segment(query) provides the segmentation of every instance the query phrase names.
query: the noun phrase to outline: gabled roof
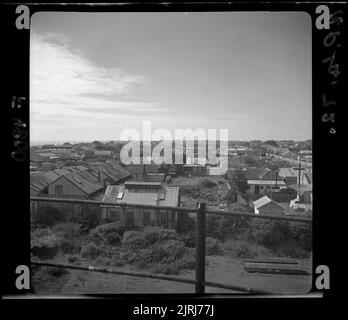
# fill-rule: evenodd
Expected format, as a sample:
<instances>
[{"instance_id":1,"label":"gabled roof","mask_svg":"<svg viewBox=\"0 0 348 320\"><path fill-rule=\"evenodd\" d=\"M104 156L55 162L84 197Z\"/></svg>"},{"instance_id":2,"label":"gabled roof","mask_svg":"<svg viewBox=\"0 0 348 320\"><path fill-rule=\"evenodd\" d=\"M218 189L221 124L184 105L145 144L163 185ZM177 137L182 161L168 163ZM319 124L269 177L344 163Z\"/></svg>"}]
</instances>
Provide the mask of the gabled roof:
<instances>
[{"instance_id":1,"label":"gabled roof","mask_svg":"<svg viewBox=\"0 0 348 320\"><path fill-rule=\"evenodd\" d=\"M245 172L245 176L247 180L270 180L274 181L276 180L281 181L282 179L279 175L277 170L273 170L273 171L267 168L257 168L255 169L249 169Z\"/></svg>"},{"instance_id":2,"label":"gabled roof","mask_svg":"<svg viewBox=\"0 0 348 320\"><path fill-rule=\"evenodd\" d=\"M256 208L260 208L266 205L266 204L273 203L280 207L280 208L284 209L283 206L282 206L276 202L270 199L269 197L265 196L261 198L253 202L253 203Z\"/></svg>"},{"instance_id":3,"label":"gabled roof","mask_svg":"<svg viewBox=\"0 0 348 320\"><path fill-rule=\"evenodd\" d=\"M90 170L97 174L99 174L99 172L105 176L105 178L107 177L113 180L115 183L129 176L130 176L130 174L127 170L117 163L105 163L100 165L92 166L91 165Z\"/></svg>"},{"instance_id":4,"label":"gabled roof","mask_svg":"<svg viewBox=\"0 0 348 320\"><path fill-rule=\"evenodd\" d=\"M102 189L103 187L103 182L99 182L97 177L96 177L89 172L87 171L78 171L80 172L76 172L64 175L65 178L67 179L77 187L84 192L89 195L94 193Z\"/></svg>"},{"instance_id":5,"label":"gabled roof","mask_svg":"<svg viewBox=\"0 0 348 320\"><path fill-rule=\"evenodd\" d=\"M283 179L283 178L279 176L278 171L274 170L272 171L270 171L264 174L261 178L261 180L269 180L273 181L275 180L282 181Z\"/></svg>"},{"instance_id":6,"label":"gabled roof","mask_svg":"<svg viewBox=\"0 0 348 320\"><path fill-rule=\"evenodd\" d=\"M257 180L261 179L262 176L269 172L269 169L265 168L257 168L255 169L249 169L245 172L245 176L247 180Z\"/></svg>"},{"instance_id":7,"label":"gabled roof","mask_svg":"<svg viewBox=\"0 0 348 320\"><path fill-rule=\"evenodd\" d=\"M34 172L30 173L30 188L35 191L39 192L45 189L48 185L59 177L59 175L58 175L51 171L52 172Z\"/></svg>"}]
</instances>

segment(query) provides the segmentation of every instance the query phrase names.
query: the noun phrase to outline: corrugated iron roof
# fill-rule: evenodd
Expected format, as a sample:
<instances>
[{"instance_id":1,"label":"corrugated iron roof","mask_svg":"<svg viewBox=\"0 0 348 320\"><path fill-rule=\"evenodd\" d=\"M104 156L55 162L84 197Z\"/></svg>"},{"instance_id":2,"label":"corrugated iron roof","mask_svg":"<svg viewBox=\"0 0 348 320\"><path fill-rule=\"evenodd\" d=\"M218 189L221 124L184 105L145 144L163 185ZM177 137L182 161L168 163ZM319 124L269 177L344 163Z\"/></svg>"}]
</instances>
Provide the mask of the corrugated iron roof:
<instances>
[{"instance_id":1,"label":"corrugated iron roof","mask_svg":"<svg viewBox=\"0 0 348 320\"><path fill-rule=\"evenodd\" d=\"M46 188L49 184L58 178L59 176L55 174L52 172L31 172L30 175L30 188L35 191L39 192Z\"/></svg>"},{"instance_id":2,"label":"corrugated iron roof","mask_svg":"<svg viewBox=\"0 0 348 320\"><path fill-rule=\"evenodd\" d=\"M265 205L272 202L273 203L280 207L280 208L284 209L283 206L276 202L270 199L269 197L265 196L253 202L254 206L257 208L263 207Z\"/></svg>"},{"instance_id":3,"label":"corrugated iron roof","mask_svg":"<svg viewBox=\"0 0 348 320\"><path fill-rule=\"evenodd\" d=\"M139 192L139 190L135 191L133 188L129 189L124 186L117 186L109 185L107 187L102 201L107 202L111 202L116 204L120 204L125 203L134 204L155 205L160 207L165 206L173 207L178 206L179 200L179 187L169 187L160 185L160 188L153 189L153 192ZM117 195L123 192L122 199L119 199ZM160 197L161 193L164 193L164 197ZM141 186L138 187L141 188Z\"/></svg>"},{"instance_id":4,"label":"corrugated iron roof","mask_svg":"<svg viewBox=\"0 0 348 320\"><path fill-rule=\"evenodd\" d=\"M273 180L247 180L247 183L251 185L274 185L276 184L276 180L275 179ZM286 185L284 181L282 180L278 180L277 183L278 186L282 185L282 186Z\"/></svg>"},{"instance_id":5,"label":"corrugated iron roof","mask_svg":"<svg viewBox=\"0 0 348 320\"><path fill-rule=\"evenodd\" d=\"M247 180L259 180L266 174L270 171L269 169L265 168L258 168L254 169L249 169L245 172L245 176Z\"/></svg>"},{"instance_id":6,"label":"corrugated iron roof","mask_svg":"<svg viewBox=\"0 0 348 320\"><path fill-rule=\"evenodd\" d=\"M65 179L66 178L77 187L89 195L94 193L103 188L103 182L98 182L98 179L89 172L87 171L80 171L64 175Z\"/></svg>"}]
</instances>

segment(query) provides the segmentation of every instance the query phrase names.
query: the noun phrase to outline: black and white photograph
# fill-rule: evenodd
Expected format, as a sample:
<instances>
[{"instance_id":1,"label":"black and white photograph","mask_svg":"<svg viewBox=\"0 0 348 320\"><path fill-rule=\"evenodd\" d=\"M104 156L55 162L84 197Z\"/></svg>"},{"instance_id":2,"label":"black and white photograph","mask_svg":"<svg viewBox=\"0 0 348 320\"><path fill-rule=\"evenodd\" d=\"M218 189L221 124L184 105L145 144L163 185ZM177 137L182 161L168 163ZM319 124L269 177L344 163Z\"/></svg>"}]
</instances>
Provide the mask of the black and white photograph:
<instances>
[{"instance_id":1,"label":"black and white photograph","mask_svg":"<svg viewBox=\"0 0 348 320\"><path fill-rule=\"evenodd\" d=\"M136 13L66 13L41 12L32 15L30 35L30 195L37 200L31 200L31 259L49 262L58 266L35 266L33 277L34 292L39 294L122 293L192 293L195 289L193 284L147 278L88 272L88 266L196 280L198 265L196 243L199 208L205 205L205 261L203 266L207 282L217 283L217 287L206 285L205 292L236 292L236 289L280 293L307 293L311 288L312 151L311 53L311 19L307 14L298 12ZM306 218L302 221L287 219L252 219L245 215ZM87 271L61 268L59 264L87 267ZM99 200L97 204L70 201L75 200Z\"/></svg>"},{"instance_id":2,"label":"black and white photograph","mask_svg":"<svg viewBox=\"0 0 348 320\"><path fill-rule=\"evenodd\" d=\"M275 5L247 6L225 3L218 6L168 3L136 5L126 4L121 6L102 4L48 5L36 4L6 5L6 23L10 40L7 44L5 104L9 117L8 166L3 168L12 173L7 186L9 194L5 196L12 209L4 211L4 228L12 242L5 250L7 300L20 298L47 299L156 297L229 298L309 297L321 300L331 288L330 272L337 274L336 264L331 263L333 243L338 247L338 195L337 172L341 148L337 142L339 117L337 112L343 104L338 95L343 87L344 66L342 60L344 11L337 4ZM130 316L183 317L216 316L218 306L207 302L199 308L198 302L176 306L140 304L140 300L127 311Z\"/></svg>"}]
</instances>

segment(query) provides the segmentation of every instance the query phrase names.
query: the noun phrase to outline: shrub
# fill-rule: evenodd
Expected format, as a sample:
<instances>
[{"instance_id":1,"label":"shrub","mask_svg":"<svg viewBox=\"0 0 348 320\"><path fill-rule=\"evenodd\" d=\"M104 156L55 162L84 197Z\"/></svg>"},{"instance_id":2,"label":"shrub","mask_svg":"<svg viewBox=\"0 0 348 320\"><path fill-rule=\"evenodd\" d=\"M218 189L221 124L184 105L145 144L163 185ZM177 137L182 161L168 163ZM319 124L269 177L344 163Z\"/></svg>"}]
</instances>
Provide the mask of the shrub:
<instances>
[{"instance_id":1,"label":"shrub","mask_svg":"<svg viewBox=\"0 0 348 320\"><path fill-rule=\"evenodd\" d=\"M80 233L80 225L79 225L75 223L66 223L62 224L58 224L52 227L52 232L60 236L65 239L76 239L79 237Z\"/></svg>"},{"instance_id":2,"label":"shrub","mask_svg":"<svg viewBox=\"0 0 348 320\"><path fill-rule=\"evenodd\" d=\"M98 245L106 244L115 245L119 244L121 241L123 233L124 235L125 230L124 226L117 222L113 222L111 223L103 224L98 226L90 232L89 239L89 240Z\"/></svg>"},{"instance_id":3,"label":"shrub","mask_svg":"<svg viewBox=\"0 0 348 320\"><path fill-rule=\"evenodd\" d=\"M182 258L175 261L174 263L177 267L179 270L184 269L188 269L190 270L195 268L195 256L194 252L190 251L187 251Z\"/></svg>"},{"instance_id":4,"label":"shrub","mask_svg":"<svg viewBox=\"0 0 348 320\"><path fill-rule=\"evenodd\" d=\"M198 187L201 188L211 188L217 186L217 185L214 181L204 178L205 179L201 179L198 183Z\"/></svg>"},{"instance_id":5,"label":"shrub","mask_svg":"<svg viewBox=\"0 0 348 320\"><path fill-rule=\"evenodd\" d=\"M178 274L179 272L179 271L176 265L172 264L156 264L152 267L151 267L150 271L154 273L169 274Z\"/></svg>"},{"instance_id":6,"label":"shrub","mask_svg":"<svg viewBox=\"0 0 348 320\"><path fill-rule=\"evenodd\" d=\"M207 237L206 240L206 255L219 255L223 254L223 252L218 241L218 240L215 239L210 237Z\"/></svg>"},{"instance_id":7,"label":"shrub","mask_svg":"<svg viewBox=\"0 0 348 320\"><path fill-rule=\"evenodd\" d=\"M59 247L62 253L71 253L75 251L77 251L78 246L77 248L75 241L74 240L70 240L62 239L61 241L60 239Z\"/></svg>"},{"instance_id":8,"label":"shrub","mask_svg":"<svg viewBox=\"0 0 348 320\"><path fill-rule=\"evenodd\" d=\"M89 259L94 260L101 252L100 248L93 243L89 243L84 246L83 247L81 251L81 257Z\"/></svg>"},{"instance_id":9,"label":"shrub","mask_svg":"<svg viewBox=\"0 0 348 320\"><path fill-rule=\"evenodd\" d=\"M67 259L69 261L67 262L78 264L80 264L80 257L76 255L69 255Z\"/></svg>"},{"instance_id":10,"label":"shrub","mask_svg":"<svg viewBox=\"0 0 348 320\"><path fill-rule=\"evenodd\" d=\"M248 242L237 240L230 240L222 245L223 248L225 252L233 257L238 258L254 258L257 256L267 256L269 255L268 251L264 248L257 245L252 244Z\"/></svg>"},{"instance_id":11,"label":"shrub","mask_svg":"<svg viewBox=\"0 0 348 320\"><path fill-rule=\"evenodd\" d=\"M51 226L55 224L55 223L62 222L66 221L66 216L65 212L58 210L58 209L51 206L42 206L44 207L39 207L37 211L33 213L33 222L39 224L41 224L47 226Z\"/></svg>"},{"instance_id":12,"label":"shrub","mask_svg":"<svg viewBox=\"0 0 348 320\"><path fill-rule=\"evenodd\" d=\"M144 234L146 242L151 245L158 241L160 236L160 228L156 227L146 227L144 230Z\"/></svg>"},{"instance_id":13,"label":"shrub","mask_svg":"<svg viewBox=\"0 0 348 320\"><path fill-rule=\"evenodd\" d=\"M145 237L144 233L139 231L126 231L123 236L122 241L122 245L128 248L135 249L142 248L146 246Z\"/></svg>"},{"instance_id":14,"label":"shrub","mask_svg":"<svg viewBox=\"0 0 348 320\"><path fill-rule=\"evenodd\" d=\"M278 256L291 257L289 258L301 259L306 258L310 256L310 252L305 250L302 248L298 246L297 242L293 240L290 240L273 249L274 254Z\"/></svg>"}]
</instances>

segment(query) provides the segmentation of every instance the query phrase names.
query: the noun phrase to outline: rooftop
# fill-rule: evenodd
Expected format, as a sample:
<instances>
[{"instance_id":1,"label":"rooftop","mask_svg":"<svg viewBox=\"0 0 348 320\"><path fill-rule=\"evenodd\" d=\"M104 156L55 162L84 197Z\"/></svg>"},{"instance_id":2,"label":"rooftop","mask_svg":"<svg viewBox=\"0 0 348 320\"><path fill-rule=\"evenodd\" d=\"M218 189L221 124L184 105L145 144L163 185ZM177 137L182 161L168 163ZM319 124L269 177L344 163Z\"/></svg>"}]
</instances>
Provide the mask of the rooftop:
<instances>
[{"instance_id":1,"label":"rooftop","mask_svg":"<svg viewBox=\"0 0 348 320\"><path fill-rule=\"evenodd\" d=\"M104 196L102 201L107 202L111 202L117 204L139 204L160 206L176 207L179 203L179 187L171 187L163 186L157 183L147 182L149 183L135 184L130 184L139 188L128 188L124 185L115 186L111 185L107 186ZM153 188L150 192L143 189L145 184L151 186L153 185L159 188ZM126 183L129 185L129 182Z\"/></svg>"},{"instance_id":2,"label":"rooftop","mask_svg":"<svg viewBox=\"0 0 348 320\"><path fill-rule=\"evenodd\" d=\"M277 205L281 208L284 209L284 207L278 203L270 199L269 197L265 196L253 202L254 206L257 208L263 207L265 205L272 202L273 203Z\"/></svg>"}]
</instances>

